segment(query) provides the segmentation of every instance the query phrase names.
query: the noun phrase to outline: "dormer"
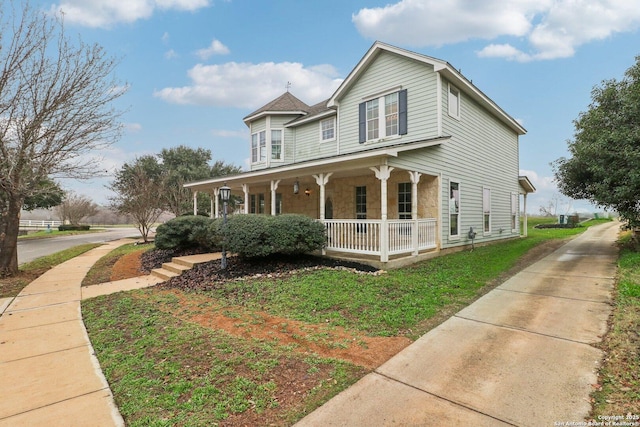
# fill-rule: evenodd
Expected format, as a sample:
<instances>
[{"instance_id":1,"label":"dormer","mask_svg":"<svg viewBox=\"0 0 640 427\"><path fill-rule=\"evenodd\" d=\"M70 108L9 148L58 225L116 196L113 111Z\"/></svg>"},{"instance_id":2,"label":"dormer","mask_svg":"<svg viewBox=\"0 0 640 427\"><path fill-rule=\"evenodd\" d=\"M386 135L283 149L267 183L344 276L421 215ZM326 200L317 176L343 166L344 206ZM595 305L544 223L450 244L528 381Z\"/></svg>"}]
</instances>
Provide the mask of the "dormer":
<instances>
[{"instance_id":1,"label":"dormer","mask_svg":"<svg viewBox=\"0 0 640 427\"><path fill-rule=\"evenodd\" d=\"M289 122L306 117L312 108L288 92L248 115L243 120L250 130L251 137L250 152L250 158L251 170L263 169L283 164L287 161L288 153L292 152L293 138L285 133L285 125Z\"/></svg>"}]
</instances>

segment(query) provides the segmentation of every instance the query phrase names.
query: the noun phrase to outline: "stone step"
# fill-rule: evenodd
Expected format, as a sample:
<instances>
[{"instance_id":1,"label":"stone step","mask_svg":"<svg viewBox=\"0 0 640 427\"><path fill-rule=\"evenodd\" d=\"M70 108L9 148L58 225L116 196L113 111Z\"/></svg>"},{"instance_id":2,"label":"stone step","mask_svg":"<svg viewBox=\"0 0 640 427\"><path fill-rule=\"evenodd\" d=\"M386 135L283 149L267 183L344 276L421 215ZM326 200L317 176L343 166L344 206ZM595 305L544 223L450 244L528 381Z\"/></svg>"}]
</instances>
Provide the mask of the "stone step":
<instances>
[{"instance_id":1,"label":"stone step","mask_svg":"<svg viewBox=\"0 0 640 427\"><path fill-rule=\"evenodd\" d=\"M166 270L163 268L157 268L159 269L154 269L151 271L151 275L155 276L163 280L168 280L174 277L176 277L180 275L179 273L171 272L173 271Z\"/></svg>"},{"instance_id":2,"label":"stone step","mask_svg":"<svg viewBox=\"0 0 640 427\"><path fill-rule=\"evenodd\" d=\"M164 263L161 268L151 270L151 274L163 280L167 280L180 275L184 272L192 268L197 264L206 262L220 258L220 253L210 253L206 254L202 254L180 257L174 257L171 262Z\"/></svg>"},{"instance_id":3,"label":"stone step","mask_svg":"<svg viewBox=\"0 0 640 427\"><path fill-rule=\"evenodd\" d=\"M177 273L178 275L183 273L183 272L192 268L194 266L190 266L178 263L172 261L172 262L163 263L162 268L171 272Z\"/></svg>"}]
</instances>

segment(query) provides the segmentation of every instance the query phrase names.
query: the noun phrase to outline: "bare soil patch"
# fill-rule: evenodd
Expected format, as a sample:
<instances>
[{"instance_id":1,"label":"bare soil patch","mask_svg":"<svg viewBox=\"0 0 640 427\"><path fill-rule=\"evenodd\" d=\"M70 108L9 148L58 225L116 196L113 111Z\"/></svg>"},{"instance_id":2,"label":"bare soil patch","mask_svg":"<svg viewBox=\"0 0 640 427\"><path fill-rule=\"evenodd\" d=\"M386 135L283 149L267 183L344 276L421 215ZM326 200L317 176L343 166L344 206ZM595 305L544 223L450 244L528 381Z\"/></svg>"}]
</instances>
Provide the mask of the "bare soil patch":
<instances>
[{"instance_id":1,"label":"bare soil patch","mask_svg":"<svg viewBox=\"0 0 640 427\"><path fill-rule=\"evenodd\" d=\"M212 299L203 294L190 291L203 289L203 284L226 280L245 275L285 276L300 268L312 268L318 264L319 257L305 257L297 265L284 258L279 262L268 261L247 265L233 258L229 260L229 270L225 276L215 269L203 266L172 280L171 288L162 287L153 291L174 296L180 303L167 305L159 304L157 308L170 311L179 318L212 329L221 329L235 336L271 341L280 345L293 345L300 352L312 352L321 356L345 360L368 369L375 369L413 341L406 337L371 337L338 327L319 324L311 324L271 315L265 312L249 310L239 307L220 306ZM144 253L138 252L123 256L113 267L112 278L134 277L153 267L153 263L158 264L171 257L172 253L156 254L152 251ZM530 250L516 265L482 289L481 294L485 294L509 278L563 245L565 240L555 239L546 241ZM462 307L453 306L419 326L421 330L431 329L447 319ZM371 271L376 270L356 263L341 265L345 268L358 268ZM326 260L326 266L340 266L340 261ZM145 266L144 256L153 260Z\"/></svg>"}]
</instances>

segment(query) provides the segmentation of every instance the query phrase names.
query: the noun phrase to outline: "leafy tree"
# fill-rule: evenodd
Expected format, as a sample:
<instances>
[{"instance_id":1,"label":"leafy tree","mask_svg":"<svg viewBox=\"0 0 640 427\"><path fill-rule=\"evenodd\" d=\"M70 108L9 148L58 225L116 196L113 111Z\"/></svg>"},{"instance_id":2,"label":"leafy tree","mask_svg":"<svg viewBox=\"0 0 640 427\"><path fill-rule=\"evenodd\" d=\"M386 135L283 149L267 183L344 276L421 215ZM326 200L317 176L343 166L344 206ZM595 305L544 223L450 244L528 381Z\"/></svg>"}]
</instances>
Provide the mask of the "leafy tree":
<instances>
[{"instance_id":1,"label":"leafy tree","mask_svg":"<svg viewBox=\"0 0 640 427\"><path fill-rule=\"evenodd\" d=\"M119 213L131 215L144 241L148 243L148 235L151 228L165 210L165 204L163 199L164 185L163 171L155 156L147 155L136 159L134 163L130 164L125 163L120 170L116 172L115 179L108 188L116 194L110 200L112 208Z\"/></svg>"},{"instance_id":2,"label":"leafy tree","mask_svg":"<svg viewBox=\"0 0 640 427\"><path fill-rule=\"evenodd\" d=\"M47 178L46 178L38 184L40 188L33 196L27 197L24 199L23 209L27 211L32 211L36 209L48 209L52 207L57 206L62 203L65 194L59 184Z\"/></svg>"},{"instance_id":3,"label":"leafy tree","mask_svg":"<svg viewBox=\"0 0 640 427\"><path fill-rule=\"evenodd\" d=\"M0 275L9 275L18 272L17 241L21 209L46 193L45 186L39 185L48 179L62 177L83 179L94 177L100 160L91 158L95 151L110 145L118 139L121 130L117 120L121 113L111 106L112 102L125 93L127 88L113 79L116 64L99 45L87 45L74 37L73 43L65 34L62 20L31 7L27 1L4 0L0 9Z\"/></svg>"},{"instance_id":4,"label":"leafy tree","mask_svg":"<svg viewBox=\"0 0 640 427\"><path fill-rule=\"evenodd\" d=\"M555 175L560 190L564 195L577 199L586 199L597 205L616 211L632 225L640 225L640 55L634 65L626 71L623 79L619 81L614 79L603 82L592 90L592 102L586 112L582 112L574 122L575 130L574 139L567 144L571 158L560 158L553 163Z\"/></svg>"},{"instance_id":5,"label":"leafy tree","mask_svg":"<svg viewBox=\"0 0 640 427\"><path fill-rule=\"evenodd\" d=\"M211 150L201 148L195 149L182 145L175 148L163 149L158 156L161 162L164 173L166 187L164 196L166 201L167 210L177 216L192 211L193 199L191 191L183 187L185 183L214 177L227 175L241 172L241 167L227 164L219 160L212 165L208 164L212 158ZM210 196L203 193L198 193L198 206L205 207L210 207Z\"/></svg>"},{"instance_id":6,"label":"leafy tree","mask_svg":"<svg viewBox=\"0 0 640 427\"><path fill-rule=\"evenodd\" d=\"M57 206L55 210L60 220L64 223L68 221L72 225L79 225L84 218L98 214L98 206L88 197L83 195L79 195L73 192L68 192L61 204Z\"/></svg>"}]
</instances>

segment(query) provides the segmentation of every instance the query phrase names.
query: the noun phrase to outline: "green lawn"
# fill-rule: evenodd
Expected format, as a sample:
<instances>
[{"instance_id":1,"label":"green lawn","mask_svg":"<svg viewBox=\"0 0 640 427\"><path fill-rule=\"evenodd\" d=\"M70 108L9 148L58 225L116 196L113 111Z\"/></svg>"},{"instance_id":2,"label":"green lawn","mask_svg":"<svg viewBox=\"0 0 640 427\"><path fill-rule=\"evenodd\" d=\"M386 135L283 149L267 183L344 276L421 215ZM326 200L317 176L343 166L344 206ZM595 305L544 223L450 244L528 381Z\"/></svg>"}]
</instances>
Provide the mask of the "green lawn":
<instances>
[{"instance_id":1,"label":"green lawn","mask_svg":"<svg viewBox=\"0 0 640 427\"><path fill-rule=\"evenodd\" d=\"M314 325L348 330L360 335L385 337L402 336L415 339L434 326L434 319L443 319L498 283L498 278L515 265L524 254L535 246L550 239L563 239L584 231L586 226L573 229L529 229L529 237L458 252L378 275L360 274L349 271L324 269L301 272L285 279L252 279L217 284L209 291L186 293L151 289L96 298L83 302L83 312L90 337L119 407L128 425L289 425L362 377L368 370L341 360L321 358L311 353L302 353L293 345L282 345L275 341L237 336L184 319L184 312L192 310L191 316L219 313L237 314L241 311L247 317L238 319L246 328L258 327L258 316L251 317L251 313L268 313L284 320L281 325L284 329L288 319L308 325L310 332ZM321 332L314 332L321 339L328 339ZM529 223L532 228L538 220L532 218ZM336 348L345 345L335 341Z\"/></svg>"}]
</instances>

